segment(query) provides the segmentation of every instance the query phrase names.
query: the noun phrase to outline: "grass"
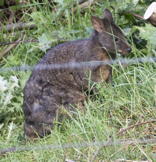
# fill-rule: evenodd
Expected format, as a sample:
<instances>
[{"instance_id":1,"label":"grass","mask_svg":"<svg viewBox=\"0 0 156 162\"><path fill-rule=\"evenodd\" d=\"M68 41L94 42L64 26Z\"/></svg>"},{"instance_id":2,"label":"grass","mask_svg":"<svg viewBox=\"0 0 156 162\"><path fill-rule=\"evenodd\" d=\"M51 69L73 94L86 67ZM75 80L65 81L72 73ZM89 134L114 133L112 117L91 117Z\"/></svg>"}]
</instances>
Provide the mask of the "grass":
<instances>
[{"instance_id":1,"label":"grass","mask_svg":"<svg viewBox=\"0 0 156 162\"><path fill-rule=\"evenodd\" d=\"M78 143L100 141L106 141L112 139L115 141L119 139L126 139L130 138L139 139L153 138L155 134L156 124L152 123L141 125L128 130L122 135L118 133L121 128L126 128L131 125L141 122L151 120L156 118L155 104L156 100L156 77L155 64L148 63L144 64L128 65L126 68L121 65L113 65L113 77L114 87L108 84L100 83L94 85L98 89L98 93L88 97L88 99L85 103L86 112L76 111L74 116L69 114L70 117L58 125L57 123L51 135L35 141L28 141L23 138L23 115L22 108L23 96L22 92L26 81L30 75L30 72L17 72L13 71L5 72L0 72L0 75L3 79L8 81L8 88L2 93L1 91L0 104L0 149L17 146L40 146L48 144L58 144L62 145L66 143ZM38 29L21 31L25 38L25 39L34 38L39 39L40 43L22 43L17 46L5 57L0 61L1 67L7 67L24 65L26 64L33 65L38 62L45 52L43 50L49 47L64 42L59 38L63 38L67 40L73 40L90 36L91 31L90 14L102 15L103 8L111 5L109 1L105 2L101 1L89 8L84 10L83 15L79 9L74 13L70 14L70 9L68 9L72 1L65 1L63 7L59 8L59 12L54 12L50 11L49 5L38 4L37 2L33 1L30 8L33 9L33 13L27 12L31 9L26 9L20 21L28 21L32 20L38 27ZM74 147L70 148L39 150L33 150L20 152L10 153L0 157L0 161L65 161L65 159L80 161L114 161L118 159L143 160L154 160L154 146L150 144L142 145L137 144L133 145L117 145L105 147L98 146L94 146L78 148ZM155 50L154 48L146 46L141 50L136 48L132 40L130 40L133 50L131 57L142 57ZM18 37L22 33L17 31L13 34L9 33L0 33L0 41L11 41ZM18 80L18 87L15 82L10 80L10 76L16 76ZM10 93L12 97L8 103L4 104L6 98ZM121 28L123 23L117 15L116 19ZM128 33L129 39L133 33ZM62 17L62 10L64 10L64 17ZM48 47L42 45L49 43Z\"/></svg>"}]
</instances>

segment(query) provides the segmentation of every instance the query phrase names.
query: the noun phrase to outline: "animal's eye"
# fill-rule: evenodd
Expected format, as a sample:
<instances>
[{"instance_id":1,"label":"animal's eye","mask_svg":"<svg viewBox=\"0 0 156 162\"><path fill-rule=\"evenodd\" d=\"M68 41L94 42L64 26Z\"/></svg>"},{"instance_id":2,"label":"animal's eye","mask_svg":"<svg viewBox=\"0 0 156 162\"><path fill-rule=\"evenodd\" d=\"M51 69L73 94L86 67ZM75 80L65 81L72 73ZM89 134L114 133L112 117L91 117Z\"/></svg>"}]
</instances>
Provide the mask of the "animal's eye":
<instances>
[{"instance_id":1,"label":"animal's eye","mask_svg":"<svg viewBox=\"0 0 156 162\"><path fill-rule=\"evenodd\" d=\"M116 36L115 38L115 42L117 42L119 40Z\"/></svg>"}]
</instances>

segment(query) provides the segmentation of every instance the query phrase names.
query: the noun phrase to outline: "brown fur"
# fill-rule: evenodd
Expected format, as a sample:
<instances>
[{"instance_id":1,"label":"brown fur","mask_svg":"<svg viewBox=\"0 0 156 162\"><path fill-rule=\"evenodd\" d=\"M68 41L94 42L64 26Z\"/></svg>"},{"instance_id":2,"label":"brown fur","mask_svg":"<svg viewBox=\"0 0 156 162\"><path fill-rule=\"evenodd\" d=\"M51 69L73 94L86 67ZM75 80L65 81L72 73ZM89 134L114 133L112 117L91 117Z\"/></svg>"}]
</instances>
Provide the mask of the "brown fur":
<instances>
[{"instance_id":1,"label":"brown fur","mask_svg":"<svg viewBox=\"0 0 156 162\"><path fill-rule=\"evenodd\" d=\"M107 81L107 82L111 81L112 71L111 67L108 65L105 65L92 68L90 70L84 69L70 69L33 70L33 71L24 89L24 104L23 108L25 117L25 123L24 127L26 136L32 137L43 136L50 133L52 127L58 111L61 106L65 107L67 110L70 109L70 104L78 104L84 101L86 97L83 92L88 88L88 84L87 73L91 70L91 80L96 82ZM111 12L107 9L105 9L104 14L105 18L101 19L97 17L92 17L92 22L94 29L93 33L91 37L87 39L73 41L64 43L57 46L51 49L47 53L38 64L37 66L44 65L59 64L71 62L98 61L104 61L116 58L116 50L122 54L126 54L130 52L130 47L126 41L124 36L120 29L114 23Z\"/></svg>"}]
</instances>

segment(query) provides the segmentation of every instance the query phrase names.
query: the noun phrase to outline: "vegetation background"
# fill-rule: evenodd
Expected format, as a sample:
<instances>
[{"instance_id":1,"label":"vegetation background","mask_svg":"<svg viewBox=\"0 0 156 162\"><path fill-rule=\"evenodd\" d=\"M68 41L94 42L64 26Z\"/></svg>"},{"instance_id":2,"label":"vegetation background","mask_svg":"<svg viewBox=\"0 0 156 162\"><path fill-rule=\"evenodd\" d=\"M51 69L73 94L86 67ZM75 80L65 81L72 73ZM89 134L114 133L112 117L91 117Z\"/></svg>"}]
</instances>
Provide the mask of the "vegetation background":
<instances>
[{"instance_id":1,"label":"vegetation background","mask_svg":"<svg viewBox=\"0 0 156 162\"><path fill-rule=\"evenodd\" d=\"M57 123L51 135L35 141L29 141L24 139L23 132L23 114L22 110L23 94L23 88L27 79L29 78L31 71L15 71L11 70L6 72L0 70L0 149L9 147L28 146L41 146L47 144L57 144L62 145L65 143L77 143L112 140L115 141L119 139L150 139L156 136L156 79L156 63L139 63L131 65L112 65L113 69L113 86L103 83L90 85L90 90L94 85L99 90L97 94L91 95L85 103L86 111L85 113L77 111L73 118L69 113L70 118L65 120L61 123ZM1 0L0 2L0 68L4 68L25 65L35 65L41 58L49 48L66 41L74 40L89 37L92 31L92 28L90 19L91 15L95 15L102 16L104 8L109 8L113 13L116 22L123 30L127 37L132 48L132 52L127 58L148 57L156 56L156 28L140 19L135 18L133 14L143 15L146 9L153 0L95 0L91 1L77 0L7 0ZM121 159L130 160L147 160L156 161L156 145L152 144L146 144L142 145L136 144L131 145L117 145L105 147L98 146L94 146L78 148L75 147L69 148L42 150L32 150L5 154L0 156L0 161L71 161L113 161ZM27 28L9 30L6 24L27 23L29 24ZM13 44L8 43L20 40L20 42ZM122 134L121 132L124 128L128 128ZM84 7L85 1L88 4Z\"/></svg>"}]
</instances>

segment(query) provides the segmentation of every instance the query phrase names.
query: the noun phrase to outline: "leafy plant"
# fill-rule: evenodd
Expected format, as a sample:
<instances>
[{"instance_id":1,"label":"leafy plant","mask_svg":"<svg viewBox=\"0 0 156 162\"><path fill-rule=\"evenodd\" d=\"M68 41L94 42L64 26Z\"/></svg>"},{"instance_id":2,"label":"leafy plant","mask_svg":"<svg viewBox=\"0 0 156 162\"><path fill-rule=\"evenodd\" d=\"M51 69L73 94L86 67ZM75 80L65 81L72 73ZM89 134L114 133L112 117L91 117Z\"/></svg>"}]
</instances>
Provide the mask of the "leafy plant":
<instances>
[{"instance_id":1,"label":"leafy plant","mask_svg":"<svg viewBox=\"0 0 156 162\"><path fill-rule=\"evenodd\" d=\"M140 37L143 39L147 40L149 46L150 44L154 47L152 48L156 47L156 28L154 27L150 24L145 24L145 26L137 27L135 28L138 29L139 29L140 33Z\"/></svg>"},{"instance_id":2,"label":"leafy plant","mask_svg":"<svg viewBox=\"0 0 156 162\"><path fill-rule=\"evenodd\" d=\"M6 123L11 120L16 120L16 115L13 119L14 114L18 115L20 111L21 113L21 107L20 109L21 103L21 96L19 99L18 92L20 89L19 81L17 77L15 76L11 76L7 79L1 76L0 77L0 122ZM10 118L12 115L12 119Z\"/></svg>"}]
</instances>

